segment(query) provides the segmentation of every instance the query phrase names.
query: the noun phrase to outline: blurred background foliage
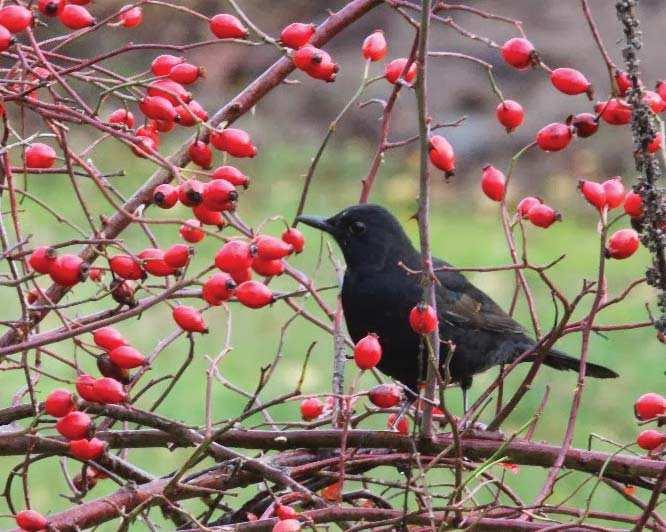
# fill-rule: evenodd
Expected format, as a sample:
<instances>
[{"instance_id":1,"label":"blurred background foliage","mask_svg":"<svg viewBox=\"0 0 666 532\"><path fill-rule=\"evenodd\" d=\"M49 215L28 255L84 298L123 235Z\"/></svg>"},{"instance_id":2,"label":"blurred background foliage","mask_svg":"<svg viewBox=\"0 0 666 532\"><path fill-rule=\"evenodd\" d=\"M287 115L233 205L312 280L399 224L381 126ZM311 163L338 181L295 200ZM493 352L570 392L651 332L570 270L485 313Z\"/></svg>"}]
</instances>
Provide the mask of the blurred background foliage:
<instances>
[{"instance_id":1,"label":"blurred background foliage","mask_svg":"<svg viewBox=\"0 0 666 532\"><path fill-rule=\"evenodd\" d=\"M465 52L491 63L504 96L519 101L527 111L525 125L508 136L494 119L495 100L483 69L474 64L452 59L433 59L430 81L430 107L434 122L468 117L461 126L442 131L456 148L458 172L448 183L434 174L432 231L434 252L459 266L492 266L510 262L495 205L481 194L478 184L482 167L487 161L500 168L546 124L592 108L584 96L570 98L555 91L542 70L518 72L502 64L497 51L436 24L431 41L433 50ZM335 84L318 83L298 73L260 102L254 111L237 122L251 133L260 150L255 160L235 161L252 179L251 189L241 194L238 213L253 225L278 214L292 220L304 175L328 125L352 95L363 74L359 48L364 35L377 28L385 29L392 58L408 55L413 31L385 5L354 25L325 47L342 67ZM519 162L508 198L513 206L524 194L537 194L563 213L564 221L545 231L528 226L529 252L534 263L545 263L565 253L567 258L552 270L552 276L567 295L575 294L584 279L595 278L598 249L595 212L577 195L578 178L601 180L620 174L628 186L634 178L630 129L602 126L595 137L575 140L566 151L550 154L532 150ZM622 376L614 381L588 381L574 444L585 448L592 432L622 444L632 442L638 430L632 415L633 399L648 391L664 391L664 351L651 328L593 336L590 359L616 369ZM510 2L474 1L473 6L521 19L530 38L550 66L569 66L582 70L595 85L599 99L605 99L609 89L606 71L576 0L556 2L517 0ZM358 200L360 179L366 175L378 133L379 106L352 110L340 124L316 172L305 212L329 215ZM282 327L291 313L280 302L272 309L251 311L232 304L233 349L220 364L221 375L247 392L254 390L260 369L276 356ZM264 70L277 56L271 46L219 45L184 53L190 62L206 67L207 75L192 91L211 114ZM330 390L332 340L307 321L296 319L286 330L277 375L262 397L267 398L292 389L309 345L316 341L303 392L324 393ZM69 48L68 52L84 58L128 42L185 43L208 39L208 30L202 22L148 5L144 24L137 30L108 29ZM202 424L207 357L216 355L223 346L226 318L223 308L205 313L212 333L197 339L194 363L158 411L191 424ZM504 426L506 434L522 426L533 414L547 386L552 394L534 438L559 443L563 435L576 377L544 368L528 395ZM371 198L395 211L416 241L416 224L409 219L416 206L418 147L413 145L388 152ZM274 36L291 20L319 22L345 2L245 0L239 4L261 28ZM663 74L663 28L666 23L666 5L658 0L640 2L645 41L642 60L648 87ZM124 170L127 174L112 181L127 196L149 176L154 167L133 157L125 146L108 139L96 149L95 162L102 171ZM71 505L57 494L68 492L56 459L48 459L30 468L32 504L45 514ZM66 176L28 176L26 188L82 228L87 225ZM166 304L118 327L135 346L147 353L174 328ZM73 238L72 231L26 200L22 228L35 245ZM325 242L314 232L304 228L308 241L305 252L289 261L308 273L314 272L320 252L323 258L315 277L321 286L336 282ZM642 321L654 294L640 286L625 303L603 312L598 323ZM181 463L187 451L131 450L127 458L156 475L167 474ZM609 263L608 280L611 295L642 274L649 258L643 250L628 260ZM616 42L621 38L611 1L591 0L592 11L614 60L621 61ZM413 94L403 90L392 122L391 141L414 135L417 128ZM469 274L471 280L508 308L515 282L512 273ZM453 15L463 27L501 42L516 34L512 25L487 21L462 12ZM175 372L186 356L187 342L182 336L159 357L147 379ZM214 389L214 419L237 416L245 400L217 383ZM128 75L145 71L158 51L130 53L104 63ZM529 501L546 471L524 467L506 480ZM599 488L592 499L592 508L632 513L634 509L618 494ZM22 371L3 371L0 404L9 406L24 383ZM534 275L527 274L533 284L545 329L556 319L550 296ZM49 347L64 356L77 356L80 365L96 375L93 361L67 341ZM208 266L220 242L208 236L197 248L195 268ZM97 214L112 214L111 208L91 183L79 180ZM551 500L555 503L569 495L586 477L568 473ZM13 289L5 287L0 320L16 319L18 310ZM163 248L179 240L176 225L160 225L153 228ZM137 251L148 245L140 230L132 228L121 235L130 249ZM298 419L298 401L272 409L277 421ZM192 1L186 4L209 15L229 8L224 2ZM192 133L180 130L164 138L162 153L168 153ZM375 83L360 99L385 98L391 89L385 82ZM43 356L44 371L70 381L75 377ZM68 303L95 293L93 283L85 283L63 300ZM572 333L557 345L572 354L578 354L580 337ZM36 385L40 399L59 384L45 377ZM522 367L507 380L506 389L513 392L527 369ZM460 413L460 393L454 389L446 394L453 412ZM476 378L476 394L497 375L494 370ZM575 494L570 504L582 504L590 494L593 482ZM79 315L112 305L107 301L82 305ZM146 409L162 388L158 385L138 402ZM88 496L97 497L116 488L106 480ZM0 471L8 472L21 458L0 458ZM283 221L270 221L265 228L275 235L282 231ZM22 508L20 481L15 481L11 494ZM184 207L166 214L179 220L190 216ZM61 325L53 315L39 328L43 331ZM385 419L378 415L363 426L385 427ZM111 3L94 7L97 17L116 7ZM520 322L530 323L523 303L516 310ZM271 287L294 287L293 281L278 278ZM78 138L81 148L94 139L83 131ZM595 440L594 447L612 452L616 447ZM377 470L375 476L397 476L394 470ZM11 520L0 518L0 529L11 526ZM383 65L373 65L372 75L381 74ZM326 293L326 300L334 303L335 290ZM240 490L240 497L250 497L252 490ZM448 478L448 473L437 472L439 480ZM148 216L163 215L150 208ZM113 523L99 529L114 530ZM0 502L0 514L8 511Z\"/></svg>"}]
</instances>

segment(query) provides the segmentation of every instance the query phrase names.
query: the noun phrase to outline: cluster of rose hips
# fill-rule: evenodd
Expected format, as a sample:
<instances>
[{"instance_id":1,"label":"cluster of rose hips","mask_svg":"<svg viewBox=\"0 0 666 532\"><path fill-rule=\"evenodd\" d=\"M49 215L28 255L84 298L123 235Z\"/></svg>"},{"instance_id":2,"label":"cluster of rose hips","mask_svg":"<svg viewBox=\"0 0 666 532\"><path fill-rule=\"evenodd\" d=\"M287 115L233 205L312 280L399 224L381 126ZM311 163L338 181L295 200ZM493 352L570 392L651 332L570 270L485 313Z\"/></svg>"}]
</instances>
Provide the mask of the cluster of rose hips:
<instances>
[{"instance_id":1,"label":"cluster of rose hips","mask_svg":"<svg viewBox=\"0 0 666 532\"><path fill-rule=\"evenodd\" d=\"M646 393L638 398L634 405L634 412L637 419L644 422L657 421L660 426L666 422L666 398L658 393ZM642 449L654 454L658 454L666 445L666 434L654 429L647 429L640 432L637 437L636 442Z\"/></svg>"},{"instance_id":2,"label":"cluster of rose hips","mask_svg":"<svg viewBox=\"0 0 666 532\"><path fill-rule=\"evenodd\" d=\"M379 337L375 333L370 333L355 344L353 356L356 366L363 371L375 368L382 358L382 349ZM409 324L413 331L420 335L426 335L435 331L438 326L438 319L434 308L424 303L420 303L411 309L409 316ZM371 389L368 393L369 400L376 406L383 408L393 408L402 401L402 389L396 384L381 384ZM326 411L331 407L317 398L305 398L301 403L300 408L302 420L311 421L318 418ZM403 415L399 421L393 413L388 420L387 427L396 429L403 434L409 434L409 425Z\"/></svg>"}]
</instances>

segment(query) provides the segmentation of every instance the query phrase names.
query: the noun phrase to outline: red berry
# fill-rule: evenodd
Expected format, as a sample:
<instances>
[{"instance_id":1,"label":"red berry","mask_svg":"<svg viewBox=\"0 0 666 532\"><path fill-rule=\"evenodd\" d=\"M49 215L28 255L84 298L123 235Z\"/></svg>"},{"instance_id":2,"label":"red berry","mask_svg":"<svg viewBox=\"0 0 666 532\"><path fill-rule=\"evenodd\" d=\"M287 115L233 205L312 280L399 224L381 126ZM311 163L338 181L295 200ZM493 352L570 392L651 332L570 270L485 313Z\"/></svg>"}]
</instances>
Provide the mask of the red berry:
<instances>
[{"instance_id":1,"label":"red berry","mask_svg":"<svg viewBox=\"0 0 666 532\"><path fill-rule=\"evenodd\" d=\"M647 147L647 151L650 153L655 153L660 150L661 150L662 146L662 137L661 133L657 133L653 139L648 143Z\"/></svg>"},{"instance_id":2,"label":"red berry","mask_svg":"<svg viewBox=\"0 0 666 532\"><path fill-rule=\"evenodd\" d=\"M530 41L524 38L512 38L505 42L501 49L501 54L506 63L520 70L523 70L535 63L535 51L534 47Z\"/></svg>"},{"instance_id":3,"label":"red berry","mask_svg":"<svg viewBox=\"0 0 666 532\"><path fill-rule=\"evenodd\" d=\"M654 113L660 113L664 110L665 106L664 102L659 94L653 91L645 90L643 98L643 103L647 104Z\"/></svg>"},{"instance_id":4,"label":"red berry","mask_svg":"<svg viewBox=\"0 0 666 532\"><path fill-rule=\"evenodd\" d=\"M620 177L617 177L607 180L602 183L606 198L606 203L609 209L613 209L619 207L623 203L625 195L625 189Z\"/></svg>"},{"instance_id":5,"label":"red berry","mask_svg":"<svg viewBox=\"0 0 666 532\"><path fill-rule=\"evenodd\" d=\"M49 274L57 258L57 254L56 249L48 246L40 246L35 249L28 260L30 267L35 271L42 274Z\"/></svg>"},{"instance_id":6,"label":"red berry","mask_svg":"<svg viewBox=\"0 0 666 532\"><path fill-rule=\"evenodd\" d=\"M372 61L378 61L382 59L386 56L388 49L387 43L383 31L377 30L365 38L362 45L362 54L365 59Z\"/></svg>"},{"instance_id":7,"label":"red berry","mask_svg":"<svg viewBox=\"0 0 666 532\"><path fill-rule=\"evenodd\" d=\"M184 244L174 244L164 252L164 261L173 268L182 268L186 266L193 251L191 247Z\"/></svg>"},{"instance_id":8,"label":"red berry","mask_svg":"<svg viewBox=\"0 0 666 532\"><path fill-rule=\"evenodd\" d=\"M23 31L31 25L33 19L32 12L28 9L19 5L8 5L0 10L0 24L12 33L17 33Z\"/></svg>"},{"instance_id":9,"label":"red berry","mask_svg":"<svg viewBox=\"0 0 666 532\"><path fill-rule=\"evenodd\" d=\"M646 393L637 399L634 405L634 412L636 417L641 420L648 420L662 415L666 413L666 398L657 393Z\"/></svg>"},{"instance_id":10,"label":"red berry","mask_svg":"<svg viewBox=\"0 0 666 532\"><path fill-rule=\"evenodd\" d=\"M157 149L159 145L159 141L157 141L151 136L142 136L137 134L139 140L133 144L132 149L133 153L138 157L145 158L154 153Z\"/></svg>"},{"instance_id":11,"label":"red berry","mask_svg":"<svg viewBox=\"0 0 666 532\"><path fill-rule=\"evenodd\" d=\"M109 377L103 377L94 381L93 388L95 394L99 402L103 404L117 404L124 403L127 399L127 395L124 390L123 385L116 379Z\"/></svg>"},{"instance_id":12,"label":"red berry","mask_svg":"<svg viewBox=\"0 0 666 532\"><path fill-rule=\"evenodd\" d=\"M603 185L594 181L580 180L578 187L585 198L591 205L595 206L598 210L602 210L607 205L606 193Z\"/></svg>"},{"instance_id":13,"label":"red berry","mask_svg":"<svg viewBox=\"0 0 666 532\"><path fill-rule=\"evenodd\" d=\"M301 402L300 407L301 416L303 420L307 421L311 421L317 418L322 414L324 409L324 405L322 401L317 398L306 398Z\"/></svg>"},{"instance_id":14,"label":"red berry","mask_svg":"<svg viewBox=\"0 0 666 532\"><path fill-rule=\"evenodd\" d=\"M38 301L40 297L40 292L35 288L31 288L33 289L30 289L26 296L26 300L28 304L28 305L32 305Z\"/></svg>"},{"instance_id":15,"label":"red berry","mask_svg":"<svg viewBox=\"0 0 666 532\"><path fill-rule=\"evenodd\" d=\"M418 334L429 334L435 331L438 326L438 318L434 308L424 303L420 303L411 309L409 316L409 324L413 331Z\"/></svg>"},{"instance_id":16,"label":"red berry","mask_svg":"<svg viewBox=\"0 0 666 532\"><path fill-rule=\"evenodd\" d=\"M173 319L178 325L182 329L187 332L192 332L207 333L208 330L202 316L198 310L193 307L185 305L179 305L173 309L172 314Z\"/></svg>"},{"instance_id":17,"label":"red berry","mask_svg":"<svg viewBox=\"0 0 666 532\"><path fill-rule=\"evenodd\" d=\"M550 207L544 204L539 204L531 208L528 213L528 217L531 223L537 227L546 228L550 227L555 222L561 220L561 215L556 211Z\"/></svg>"},{"instance_id":18,"label":"red berry","mask_svg":"<svg viewBox=\"0 0 666 532\"><path fill-rule=\"evenodd\" d=\"M627 72L621 71L615 71L614 77L618 87L619 95L624 96L632 86L632 82Z\"/></svg>"},{"instance_id":19,"label":"red berry","mask_svg":"<svg viewBox=\"0 0 666 532\"><path fill-rule=\"evenodd\" d=\"M202 204L197 206L192 209L194 215L202 224L207 225L215 226L221 229L226 223L220 211L211 210L204 204Z\"/></svg>"},{"instance_id":20,"label":"red berry","mask_svg":"<svg viewBox=\"0 0 666 532\"><path fill-rule=\"evenodd\" d=\"M250 268L252 263L253 253L251 246L247 242L240 240L231 240L223 245L217 253L215 257L215 265L222 271L229 273Z\"/></svg>"},{"instance_id":21,"label":"red berry","mask_svg":"<svg viewBox=\"0 0 666 532\"><path fill-rule=\"evenodd\" d=\"M283 258L287 256L293 252L293 246L282 240L269 235L259 235L254 239L253 243L256 248L257 256L265 260L275 260Z\"/></svg>"},{"instance_id":22,"label":"red berry","mask_svg":"<svg viewBox=\"0 0 666 532\"><path fill-rule=\"evenodd\" d=\"M246 268L248 269L235 270L229 273L234 281L237 285L241 284L252 279L252 272L251 268Z\"/></svg>"},{"instance_id":23,"label":"red berry","mask_svg":"<svg viewBox=\"0 0 666 532\"><path fill-rule=\"evenodd\" d=\"M374 387L370 390L368 395L371 402L376 406L383 408L390 408L395 406L402 400L402 392L400 387L394 384L381 384Z\"/></svg>"},{"instance_id":24,"label":"red berry","mask_svg":"<svg viewBox=\"0 0 666 532\"><path fill-rule=\"evenodd\" d=\"M409 83L413 82L417 73L416 63L413 61L408 70L403 75L403 72L408 62L408 58L398 58L388 63L385 68L385 77L390 83L395 84L400 78Z\"/></svg>"},{"instance_id":25,"label":"red berry","mask_svg":"<svg viewBox=\"0 0 666 532\"><path fill-rule=\"evenodd\" d=\"M75 255L67 254L58 257L54 262L49 273L52 280L56 283L62 286L73 286L85 279L88 269L88 265L79 257Z\"/></svg>"},{"instance_id":26,"label":"red berry","mask_svg":"<svg viewBox=\"0 0 666 532\"><path fill-rule=\"evenodd\" d=\"M126 280L138 280L145 277L145 273L139 262L129 255L122 254L113 256L109 261L109 265L112 272L119 277Z\"/></svg>"},{"instance_id":27,"label":"red berry","mask_svg":"<svg viewBox=\"0 0 666 532\"><path fill-rule=\"evenodd\" d=\"M581 113L574 116L571 122L571 124L574 128L578 137L583 138L589 137L598 131L598 121L595 115L588 113Z\"/></svg>"},{"instance_id":28,"label":"red berry","mask_svg":"<svg viewBox=\"0 0 666 532\"><path fill-rule=\"evenodd\" d=\"M580 71L570 68L557 68L551 72L550 79L553 86L561 92L568 95L576 95L584 93L590 94L592 89L590 82L587 79Z\"/></svg>"},{"instance_id":29,"label":"red berry","mask_svg":"<svg viewBox=\"0 0 666 532\"><path fill-rule=\"evenodd\" d=\"M200 140L198 140L189 146L188 152L189 156L195 164L204 169L209 169L212 164L213 155L209 145Z\"/></svg>"},{"instance_id":30,"label":"red berry","mask_svg":"<svg viewBox=\"0 0 666 532\"><path fill-rule=\"evenodd\" d=\"M250 280L239 284L236 289L235 294L237 300L245 306L250 308L257 309L265 306L273 302L274 300L273 294L267 286L259 282Z\"/></svg>"},{"instance_id":31,"label":"red berry","mask_svg":"<svg viewBox=\"0 0 666 532\"><path fill-rule=\"evenodd\" d=\"M212 179L220 179L225 180L236 186L242 186L247 189L250 180L238 169L232 166L227 165L216 168L212 175Z\"/></svg>"},{"instance_id":32,"label":"red berry","mask_svg":"<svg viewBox=\"0 0 666 532\"><path fill-rule=\"evenodd\" d=\"M281 43L288 48L297 49L307 44L316 31L316 27L311 23L309 24L296 22L290 24L283 29L281 33L280 40Z\"/></svg>"},{"instance_id":33,"label":"red berry","mask_svg":"<svg viewBox=\"0 0 666 532\"><path fill-rule=\"evenodd\" d=\"M137 26L141 24L143 20L143 12L141 7L137 6L126 5L120 9L120 20L123 26L127 28L132 28Z\"/></svg>"},{"instance_id":34,"label":"red berry","mask_svg":"<svg viewBox=\"0 0 666 532\"><path fill-rule=\"evenodd\" d=\"M506 128L507 132L511 132L521 125L524 119L524 112L522 107L518 102L511 100L504 100L496 107L496 115L498 122Z\"/></svg>"},{"instance_id":35,"label":"red berry","mask_svg":"<svg viewBox=\"0 0 666 532\"><path fill-rule=\"evenodd\" d=\"M381 359L382 355L382 349L377 335L372 332L357 342L354 349L354 359L358 367L363 370L371 369L377 365Z\"/></svg>"},{"instance_id":36,"label":"red berry","mask_svg":"<svg viewBox=\"0 0 666 532\"><path fill-rule=\"evenodd\" d=\"M91 375L83 374L79 376L78 375L75 385L78 395L82 398L87 401L93 402L97 402L98 399L94 391L94 384L95 380Z\"/></svg>"},{"instance_id":37,"label":"red berry","mask_svg":"<svg viewBox=\"0 0 666 532\"><path fill-rule=\"evenodd\" d=\"M205 232L201 228L201 222L196 219L189 219L180 227L179 232L182 238L186 241L192 243L196 243L202 240L205 236Z\"/></svg>"},{"instance_id":38,"label":"red berry","mask_svg":"<svg viewBox=\"0 0 666 532\"><path fill-rule=\"evenodd\" d=\"M165 209L170 209L178 202L179 190L168 183L164 183L155 188L153 195L153 202L159 207Z\"/></svg>"},{"instance_id":39,"label":"red berry","mask_svg":"<svg viewBox=\"0 0 666 532\"><path fill-rule=\"evenodd\" d=\"M234 157L254 157L257 153L257 149L252 143L250 135L243 130L230 128L219 131L214 131L210 137L211 142L216 149L227 152Z\"/></svg>"},{"instance_id":40,"label":"red berry","mask_svg":"<svg viewBox=\"0 0 666 532\"><path fill-rule=\"evenodd\" d=\"M400 434L405 435L409 435L410 428L409 427L409 422L404 414L396 424L397 414L392 414L388 416L387 424L387 428L393 430L397 430Z\"/></svg>"},{"instance_id":41,"label":"red berry","mask_svg":"<svg viewBox=\"0 0 666 532\"><path fill-rule=\"evenodd\" d=\"M189 63L179 63L172 68L169 73L169 78L183 85L188 85L196 82L203 74L203 69Z\"/></svg>"},{"instance_id":42,"label":"red berry","mask_svg":"<svg viewBox=\"0 0 666 532\"><path fill-rule=\"evenodd\" d=\"M641 196L633 191L629 191L625 197L624 202L624 211L632 218L640 219L643 215L643 202Z\"/></svg>"},{"instance_id":43,"label":"red berry","mask_svg":"<svg viewBox=\"0 0 666 532\"><path fill-rule=\"evenodd\" d=\"M135 121L134 115L129 111L125 109L117 109L110 114L107 119L107 122L113 124L123 125L130 129L134 127Z\"/></svg>"},{"instance_id":44,"label":"red berry","mask_svg":"<svg viewBox=\"0 0 666 532\"><path fill-rule=\"evenodd\" d=\"M54 417L63 417L70 413L74 408L74 404L71 392L65 389L56 389L50 392L45 401L44 406L45 412Z\"/></svg>"},{"instance_id":45,"label":"red berry","mask_svg":"<svg viewBox=\"0 0 666 532\"><path fill-rule=\"evenodd\" d=\"M192 94L184 88L181 84L169 79L163 79L151 83L148 88L148 96L158 96L166 98L175 106L185 103L189 103L192 98Z\"/></svg>"},{"instance_id":46,"label":"red berry","mask_svg":"<svg viewBox=\"0 0 666 532\"><path fill-rule=\"evenodd\" d=\"M45 517L39 513L33 510L21 510L16 516L16 524L22 529L30 532L42 530L47 528L49 523Z\"/></svg>"},{"instance_id":47,"label":"red berry","mask_svg":"<svg viewBox=\"0 0 666 532\"><path fill-rule=\"evenodd\" d=\"M453 175L455 172L455 153L450 143L443 137L439 135L435 135L430 138L430 145L429 156L432 164L439 169L445 172L447 176Z\"/></svg>"},{"instance_id":48,"label":"red berry","mask_svg":"<svg viewBox=\"0 0 666 532\"><path fill-rule=\"evenodd\" d=\"M572 138L572 134L571 127L561 123L552 123L542 128L537 134L536 141L539 147L545 151L553 152L554 151L559 151L567 147Z\"/></svg>"},{"instance_id":49,"label":"red berry","mask_svg":"<svg viewBox=\"0 0 666 532\"><path fill-rule=\"evenodd\" d=\"M542 201L538 198L530 196L527 196L520 201L517 206L516 210L519 216L523 219L528 218L528 214L531 208L542 203Z\"/></svg>"},{"instance_id":50,"label":"red berry","mask_svg":"<svg viewBox=\"0 0 666 532\"><path fill-rule=\"evenodd\" d=\"M481 185L483 191L487 197L494 201L500 201L504 198L506 191L506 178L503 172L502 172L491 165L484 166Z\"/></svg>"},{"instance_id":51,"label":"red berry","mask_svg":"<svg viewBox=\"0 0 666 532\"><path fill-rule=\"evenodd\" d=\"M298 520L294 519L286 519L284 520L280 520L272 527L272 532L297 532L301 530L301 524Z\"/></svg>"},{"instance_id":52,"label":"red berry","mask_svg":"<svg viewBox=\"0 0 666 532\"><path fill-rule=\"evenodd\" d=\"M283 274L285 269L284 261L280 259L265 259L258 256L252 260L252 269L259 275L267 277L278 276Z\"/></svg>"},{"instance_id":53,"label":"red berry","mask_svg":"<svg viewBox=\"0 0 666 532\"><path fill-rule=\"evenodd\" d=\"M110 351L116 348L127 344L127 342L120 332L116 329L112 327L103 327L93 331L93 340L96 345L106 351Z\"/></svg>"},{"instance_id":54,"label":"red berry","mask_svg":"<svg viewBox=\"0 0 666 532\"><path fill-rule=\"evenodd\" d=\"M293 507L286 505L278 504L275 509L275 514L278 519L282 520L293 519L299 515L297 511Z\"/></svg>"},{"instance_id":55,"label":"red berry","mask_svg":"<svg viewBox=\"0 0 666 532\"><path fill-rule=\"evenodd\" d=\"M11 33L4 26L0 26L0 52L7 50L15 41L15 40ZM0 113L0 117L4 115L4 107Z\"/></svg>"},{"instance_id":56,"label":"red berry","mask_svg":"<svg viewBox=\"0 0 666 532\"><path fill-rule=\"evenodd\" d=\"M313 67L317 63L321 63L324 59L322 50L312 45L307 44L299 48L293 53L291 57L296 67L302 70L307 71Z\"/></svg>"},{"instance_id":57,"label":"red berry","mask_svg":"<svg viewBox=\"0 0 666 532\"><path fill-rule=\"evenodd\" d=\"M298 229L294 228L290 228L283 232L281 237L283 241L289 244L293 247L293 251L298 254L303 251L305 244L305 239L302 233Z\"/></svg>"},{"instance_id":58,"label":"red berry","mask_svg":"<svg viewBox=\"0 0 666 532\"><path fill-rule=\"evenodd\" d=\"M27 147L25 151L25 163L27 168L41 168L43 169L52 167L56 158L56 151L51 147L42 143L34 143Z\"/></svg>"},{"instance_id":59,"label":"red berry","mask_svg":"<svg viewBox=\"0 0 666 532\"><path fill-rule=\"evenodd\" d=\"M39 0L37 6L38 9L41 14L51 17L57 15L62 8L63 4L62 0Z\"/></svg>"},{"instance_id":60,"label":"red berry","mask_svg":"<svg viewBox=\"0 0 666 532\"><path fill-rule=\"evenodd\" d=\"M233 210L233 203L238 197L238 193L233 185L228 181L221 179L215 179L206 184L203 191L203 204L209 209L215 211L220 211Z\"/></svg>"},{"instance_id":61,"label":"red berry","mask_svg":"<svg viewBox=\"0 0 666 532\"><path fill-rule=\"evenodd\" d=\"M205 184L199 180L193 179L189 179L178 186L178 198L182 204L189 207L193 207L202 203L203 201Z\"/></svg>"},{"instance_id":62,"label":"red berry","mask_svg":"<svg viewBox=\"0 0 666 532\"><path fill-rule=\"evenodd\" d=\"M231 297L236 286L236 284L228 273L222 272L217 272L210 277L203 285L202 290L202 298L211 305L218 306Z\"/></svg>"},{"instance_id":63,"label":"red berry","mask_svg":"<svg viewBox=\"0 0 666 532\"><path fill-rule=\"evenodd\" d=\"M657 449L666 442L666 435L661 433L657 430L652 429L648 429L641 432L637 437L636 443L644 450L653 451Z\"/></svg>"},{"instance_id":64,"label":"red berry","mask_svg":"<svg viewBox=\"0 0 666 532\"><path fill-rule=\"evenodd\" d=\"M86 413L78 411L72 411L59 419L56 424L56 429L61 435L70 440L80 439L86 436L91 426L91 422L90 418Z\"/></svg>"},{"instance_id":65,"label":"red berry","mask_svg":"<svg viewBox=\"0 0 666 532\"><path fill-rule=\"evenodd\" d=\"M139 107L142 113L147 117L155 120L167 122L173 122L179 120L178 115L174 106L168 99L161 96L145 96L139 103Z\"/></svg>"},{"instance_id":66,"label":"red berry","mask_svg":"<svg viewBox=\"0 0 666 532\"><path fill-rule=\"evenodd\" d=\"M179 125L186 127L191 127L200 122L205 122L209 119L208 114L202 106L197 101L193 100L185 105L177 105L176 110L180 117Z\"/></svg>"},{"instance_id":67,"label":"red berry","mask_svg":"<svg viewBox=\"0 0 666 532\"><path fill-rule=\"evenodd\" d=\"M106 445L103 441L96 438L89 439L91 440L84 439L69 441L69 447L70 453L75 457L81 460L93 460L101 456L105 452Z\"/></svg>"},{"instance_id":68,"label":"red berry","mask_svg":"<svg viewBox=\"0 0 666 532\"><path fill-rule=\"evenodd\" d=\"M131 369L145 365L147 363L145 357L137 350L131 346L127 345L123 345L118 347L117 347L109 352L109 357L114 364L123 369Z\"/></svg>"},{"instance_id":69,"label":"red berry","mask_svg":"<svg viewBox=\"0 0 666 532\"><path fill-rule=\"evenodd\" d=\"M606 251L608 257L616 259L624 259L629 257L635 253L639 246L639 237L637 232L632 229L622 229L615 232L609 239Z\"/></svg>"},{"instance_id":70,"label":"red berry","mask_svg":"<svg viewBox=\"0 0 666 532\"><path fill-rule=\"evenodd\" d=\"M137 254L138 258L142 260L142 266L149 274L160 277L164 277L175 273L175 270L164 261L164 253L162 250L154 248L148 248Z\"/></svg>"},{"instance_id":71,"label":"red berry","mask_svg":"<svg viewBox=\"0 0 666 532\"><path fill-rule=\"evenodd\" d=\"M231 14L218 14L211 18L209 25L211 32L218 38L223 39L234 38L243 39L248 35L248 31L239 19Z\"/></svg>"},{"instance_id":72,"label":"red berry","mask_svg":"<svg viewBox=\"0 0 666 532\"><path fill-rule=\"evenodd\" d=\"M95 25L95 19L85 7L73 4L65 4L59 15L59 19L63 25L70 29L78 30Z\"/></svg>"},{"instance_id":73,"label":"red berry","mask_svg":"<svg viewBox=\"0 0 666 532\"><path fill-rule=\"evenodd\" d=\"M606 122L611 125L623 125L627 124L631 121L632 109L624 100L613 98L613 99L596 103L594 107L595 112Z\"/></svg>"},{"instance_id":74,"label":"red berry","mask_svg":"<svg viewBox=\"0 0 666 532\"><path fill-rule=\"evenodd\" d=\"M152 62L151 65L151 72L156 76L167 76L170 72L173 67L185 61L185 58L167 54L157 56Z\"/></svg>"}]
</instances>

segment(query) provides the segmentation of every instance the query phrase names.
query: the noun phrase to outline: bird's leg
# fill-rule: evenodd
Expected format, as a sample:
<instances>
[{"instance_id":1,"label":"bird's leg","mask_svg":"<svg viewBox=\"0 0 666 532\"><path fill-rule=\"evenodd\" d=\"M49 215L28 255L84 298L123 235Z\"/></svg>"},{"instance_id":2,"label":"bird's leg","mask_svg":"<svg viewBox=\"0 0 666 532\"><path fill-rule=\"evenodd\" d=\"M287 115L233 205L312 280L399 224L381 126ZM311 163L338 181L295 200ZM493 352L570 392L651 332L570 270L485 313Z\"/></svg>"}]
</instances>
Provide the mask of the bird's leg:
<instances>
[{"instance_id":1,"label":"bird's leg","mask_svg":"<svg viewBox=\"0 0 666 532\"><path fill-rule=\"evenodd\" d=\"M462 391L463 403L463 416L466 416L468 411L468 398L467 393L473 382L473 376L465 376L460 379L460 386Z\"/></svg>"}]
</instances>

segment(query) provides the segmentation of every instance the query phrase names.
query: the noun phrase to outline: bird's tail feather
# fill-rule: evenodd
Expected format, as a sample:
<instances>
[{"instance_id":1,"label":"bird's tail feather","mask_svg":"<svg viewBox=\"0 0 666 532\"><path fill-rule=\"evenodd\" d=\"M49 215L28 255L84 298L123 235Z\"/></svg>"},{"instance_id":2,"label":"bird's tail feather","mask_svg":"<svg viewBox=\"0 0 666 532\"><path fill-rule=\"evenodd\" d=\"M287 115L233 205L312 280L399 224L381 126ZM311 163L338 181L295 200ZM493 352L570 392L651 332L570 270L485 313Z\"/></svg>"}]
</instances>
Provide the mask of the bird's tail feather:
<instances>
[{"instance_id":1,"label":"bird's tail feather","mask_svg":"<svg viewBox=\"0 0 666 532\"><path fill-rule=\"evenodd\" d=\"M560 370L566 370L579 371L580 365L580 361L557 350L551 350L544 361L547 366ZM610 378L615 378L619 376L615 371L603 366L589 362L586 362L586 376L605 379Z\"/></svg>"}]
</instances>

